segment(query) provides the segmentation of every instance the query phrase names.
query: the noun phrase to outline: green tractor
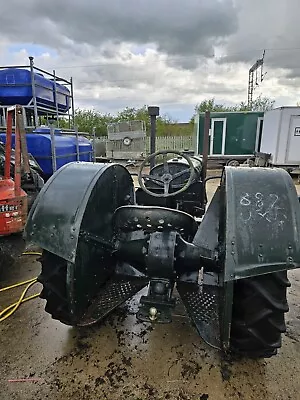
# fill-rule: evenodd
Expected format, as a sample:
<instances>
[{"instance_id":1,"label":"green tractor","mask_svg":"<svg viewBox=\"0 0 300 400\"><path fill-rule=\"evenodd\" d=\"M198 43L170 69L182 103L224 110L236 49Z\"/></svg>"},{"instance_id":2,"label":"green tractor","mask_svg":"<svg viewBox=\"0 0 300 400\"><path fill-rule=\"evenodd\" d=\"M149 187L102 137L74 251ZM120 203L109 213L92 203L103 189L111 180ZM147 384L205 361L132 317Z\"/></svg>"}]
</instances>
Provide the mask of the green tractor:
<instances>
[{"instance_id":1,"label":"green tractor","mask_svg":"<svg viewBox=\"0 0 300 400\"><path fill-rule=\"evenodd\" d=\"M141 297L136 319L153 323L169 323L172 319L172 311L180 298L201 337L210 345L223 351L253 358L274 356L281 345L281 335L286 329L284 316L288 309L286 293L288 287L287 270L300 267L300 209L294 184L288 173L280 169L233 167L225 166L220 180L220 184L207 207L203 159L176 152L160 151L150 155L142 164L138 176L139 188L135 190L132 176L125 167L116 163L96 164L75 162L65 165L52 176L42 189L31 210L25 231L26 239L43 249L41 274L38 279L43 285L41 297L47 300L46 311L64 324L75 326L91 325L103 319L116 308L147 286L146 294ZM154 156L161 160L145 175L144 168ZM177 157L168 158L171 152Z\"/></svg>"}]
</instances>

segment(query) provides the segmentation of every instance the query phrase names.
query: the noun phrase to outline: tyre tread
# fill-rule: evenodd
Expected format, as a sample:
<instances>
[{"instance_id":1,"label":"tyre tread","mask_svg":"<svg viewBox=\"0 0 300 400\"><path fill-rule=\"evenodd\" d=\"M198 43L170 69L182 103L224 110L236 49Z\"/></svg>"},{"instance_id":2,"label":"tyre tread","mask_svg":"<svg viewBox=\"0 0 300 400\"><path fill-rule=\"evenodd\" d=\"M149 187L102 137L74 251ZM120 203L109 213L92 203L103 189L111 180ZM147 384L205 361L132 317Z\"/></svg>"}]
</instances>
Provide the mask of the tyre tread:
<instances>
[{"instance_id":1,"label":"tyre tread","mask_svg":"<svg viewBox=\"0 0 300 400\"><path fill-rule=\"evenodd\" d=\"M42 271L38 278L38 281L43 284L43 288L40 297L46 300L45 311L51 315L53 319L55 319L67 325L74 325L71 313L70 312L68 303L66 283L67 273L67 261L47 251L44 251L40 260L42 267Z\"/></svg>"},{"instance_id":2,"label":"tyre tread","mask_svg":"<svg viewBox=\"0 0 300 400\"><path fill-rule=\"evenodd\" d=\"M231 351L249 357L257 358L266 357L271 357L277 353L277 349L281 347L281 336L286 330L284 315L289 309L286 296L287 287L291 286L287 277L287 270L239 280L235 282L231 334Z\"/></svg>"}]
</instances>

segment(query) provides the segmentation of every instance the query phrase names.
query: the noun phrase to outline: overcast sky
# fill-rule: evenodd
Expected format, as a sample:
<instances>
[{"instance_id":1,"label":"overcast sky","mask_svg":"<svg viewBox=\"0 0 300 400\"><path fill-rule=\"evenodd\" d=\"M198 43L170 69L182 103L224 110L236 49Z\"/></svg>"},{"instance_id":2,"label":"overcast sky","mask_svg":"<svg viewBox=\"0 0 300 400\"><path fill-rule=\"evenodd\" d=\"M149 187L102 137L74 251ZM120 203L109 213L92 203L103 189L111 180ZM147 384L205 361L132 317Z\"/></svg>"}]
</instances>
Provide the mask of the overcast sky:
<instances>
[{"instance_id":1,"label":"overcast sky","mask_svg":"<svg viewBox=\"0 0 300 400\"><path fill-rule=\"evenodd\" d=\"M215 97L216 101L230 104L247 100L248 69L261 55L265 48L265 79L255 92L255 96L261 95L273 98L278 106L296 104L300 99L300 30L299 26L300 0L84 0L9 0L1 3L0 26L0 64L6 65L28 62L28 55L34 55L36 66L51 70L55 68L60 75L67 78L73 76L75 87L75 102L77 107L94 108L103 112L115 112L127 106L160 105L162 113L167 113L180 122L190 119L195 104L206 98Z\"/></svg>"}]
</instances>

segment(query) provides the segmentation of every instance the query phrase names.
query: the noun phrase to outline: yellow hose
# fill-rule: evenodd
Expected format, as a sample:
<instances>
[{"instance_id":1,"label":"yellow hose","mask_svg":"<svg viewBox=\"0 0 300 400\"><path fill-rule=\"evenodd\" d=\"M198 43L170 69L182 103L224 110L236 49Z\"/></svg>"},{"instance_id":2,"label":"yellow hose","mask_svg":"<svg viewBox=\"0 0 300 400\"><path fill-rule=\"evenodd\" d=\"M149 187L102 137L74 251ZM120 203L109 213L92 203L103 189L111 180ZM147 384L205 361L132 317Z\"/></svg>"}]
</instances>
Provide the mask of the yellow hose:
<instances>
[{"instance_id":1,"label":"yellow hose","mask_svg":"<svg viewBox=\"0 0 300 400\"><path fill-rule=\"evenodd\" d=\"M30 251L22 253L22 255L33 255L42 256L42 253L40 252L33 251Z\"/></svg>"},{"instance_id":2,"label":"yellow hose","mask_svg":"<svg viewBox=\"0 0 300 400\"><path fill-rule=\"evenodd\" d=\"M1 292L15 288L27 284L26 288L23 291L18 301L13 304L10 305L0 312L0 322L4 321L6 319L12 315L19 307L21 304L37 297L40 295L40 292L25 298L25 296L30 287L37 283L37 277L21 282L17 283L7 287L1 288L0 291ZM41 256L42 254L39 252L26 252L21 255L37 255Z\"/></svg>"},{"instance_id":3,"label":"yellow hose","mask_svg":"<svg viewBox=\"0 0 300 400\"><path fill-rule=\"evenodd\" d=\"M25 285L25 284L30 283L37 280L37 278L31 278L31 279L15 284L7 287L1 288L0 291L1 292L12 289L13 288L14 288Z\"/></svg>"},{"instance_id":4,"label":"yellow hose","mask_svg":"<svg viewBox=\"0 0 300 400\"><path fill-rule=\"evenodd\" d=\"M40 293L35 294L26 298L24 298L29 288L35 284L37 282L36 278L35 280L28 284L22 293L19 299L16 303L12 304L0 312L0 322L4 321L6 319L12 315L19 307L20 305L26 301L30 300L39 296Z\"/></svg>"}]
</instances>

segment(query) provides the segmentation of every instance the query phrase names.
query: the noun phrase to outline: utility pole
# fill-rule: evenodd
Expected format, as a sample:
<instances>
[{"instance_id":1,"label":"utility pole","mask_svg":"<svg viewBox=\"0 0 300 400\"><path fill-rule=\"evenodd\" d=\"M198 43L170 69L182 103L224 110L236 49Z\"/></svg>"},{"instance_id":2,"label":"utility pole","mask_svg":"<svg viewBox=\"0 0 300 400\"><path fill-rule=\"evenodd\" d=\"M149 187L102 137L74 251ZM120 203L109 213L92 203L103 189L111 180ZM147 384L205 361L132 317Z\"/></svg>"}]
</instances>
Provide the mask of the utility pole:
<instances>
[{"instance_id":1,"label":"utility pole","mask_svg":"<svg viewBox=\"0 0 300 400\"><path fill-rule=\"evenodd\" d=\"M266 74L263 73L263 69L265 53L265 50L264 50L262 58L258 59L249 70L248 89L248 100L247 105L248 103L248 108L251 109L253 101L253 94L254 90L258 85L259 87L258 78L258 70L260 67L260 83L262 82ZM255 79L255 88L254 85L254 77Z\"/></svg>"}]
</instances>

